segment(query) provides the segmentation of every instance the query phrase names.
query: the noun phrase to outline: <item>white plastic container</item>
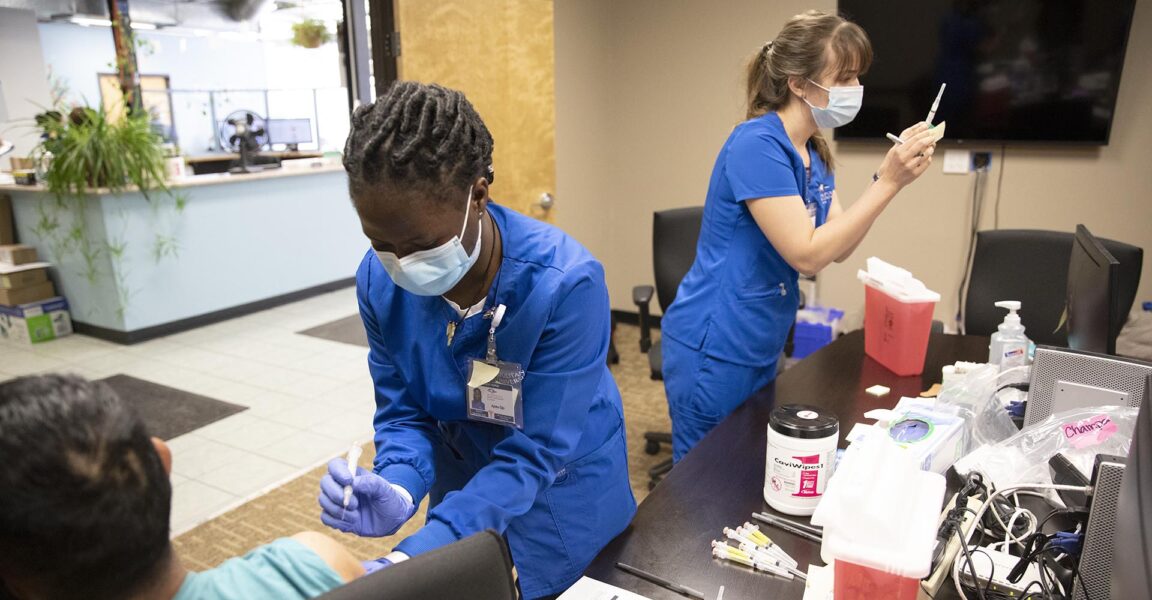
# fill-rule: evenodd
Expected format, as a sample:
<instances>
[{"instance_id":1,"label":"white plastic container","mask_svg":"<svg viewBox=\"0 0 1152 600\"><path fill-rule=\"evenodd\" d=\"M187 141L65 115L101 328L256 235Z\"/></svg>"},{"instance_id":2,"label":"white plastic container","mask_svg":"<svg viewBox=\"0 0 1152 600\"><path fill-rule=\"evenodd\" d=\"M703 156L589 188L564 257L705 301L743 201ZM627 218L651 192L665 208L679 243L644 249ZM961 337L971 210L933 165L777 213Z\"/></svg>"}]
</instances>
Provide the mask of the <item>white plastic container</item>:
<instances>
[{"instance_id":1,"label":"white plastic container","mask_svg":"<svg viewBox=\"0 0 1152 600\"><path fill-rule=\"evenodd\" d=\"M812 515L833 472L839 433L838 419L834 414L818 407L803 405L782 405L772 411L767 432L767 449L764 494L765 501L775 510L791 515Z\"/></svg>"},{"instance_id":2,"label":"white plastic container","mask_svg":"<svg viewBox=\"0 0 1152 600\"><path fill-rule=\"evenodd\" d=\"M834 567L835 595L836 600L916 600L921 579L929 574L939 515L945 494L945 479L941 474L920 470L920 463L908 452L885 440L875 438L852 444L845 453L826 495L812 519L812 524L825 527L820 555L826 564Z\"/></svg>"}]
</instances>

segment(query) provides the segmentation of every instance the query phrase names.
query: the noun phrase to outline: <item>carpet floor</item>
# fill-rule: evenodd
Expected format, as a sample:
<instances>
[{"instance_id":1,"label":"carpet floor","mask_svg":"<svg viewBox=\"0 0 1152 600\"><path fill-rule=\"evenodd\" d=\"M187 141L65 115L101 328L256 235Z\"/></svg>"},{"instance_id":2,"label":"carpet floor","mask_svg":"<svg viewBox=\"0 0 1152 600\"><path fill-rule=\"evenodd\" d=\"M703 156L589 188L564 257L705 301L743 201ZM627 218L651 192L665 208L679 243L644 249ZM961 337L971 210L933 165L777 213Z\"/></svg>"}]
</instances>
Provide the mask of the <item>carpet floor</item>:
<instances>
[{"instance_id":1,"label":"carpet floor","mask_svg":"<svg viewBox=\"0 0 1152 600\"><path fill-rule=\"evenodd\" d=\"M197 526L174 540L174 547L187 568L198 571L212 568L229 558L240 555L262 544L306 530L324 531L340 541L360 559L369 559L384 555L402 539L417 530L425 521L426 501L415 516L395 535L384 538L362 538L326 528L319 521L320 510L317 500L320 479L326 470L320 467L264 495ZM622 394L626 424L631 482L637 501L641 501L648 493L648 469L670 457L671 450L665 445L657 455L645 454L643 432L648 431L670 431L670 425L662 382L650 380L646 355L638 351L639 330L636 326L619 325L614 338L621 356L620 363L611 367ZM370 465L375 450L367 443L360 463L366 467Z\"/></svg>"}]
</instances>

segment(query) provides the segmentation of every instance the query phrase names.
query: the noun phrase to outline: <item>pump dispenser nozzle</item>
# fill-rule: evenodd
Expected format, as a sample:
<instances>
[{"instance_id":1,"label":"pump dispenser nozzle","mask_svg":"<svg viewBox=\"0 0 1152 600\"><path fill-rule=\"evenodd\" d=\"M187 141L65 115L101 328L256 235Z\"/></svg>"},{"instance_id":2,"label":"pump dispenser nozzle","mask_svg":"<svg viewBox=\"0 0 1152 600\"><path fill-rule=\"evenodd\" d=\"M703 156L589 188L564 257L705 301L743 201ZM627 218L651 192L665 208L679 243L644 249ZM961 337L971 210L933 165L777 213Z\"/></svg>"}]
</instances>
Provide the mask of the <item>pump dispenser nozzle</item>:
<instances>
[{"instance_id":1,"label":"pump dispenser nozzle","mask_svg":"<svg viewBox=\"0 0 1152 600\"><path fill-rule=\"evenodd\" d=\"M1017 301L1000 301L993 304L997 307L1008 309L1009 313L1005 318L1005 320L1001 327L1005 324L1009 324L1010 323L1014 325L1020 323L1020 318L1017 311L1021 309L1021 302Z\"/></svg>"}]
</instances>

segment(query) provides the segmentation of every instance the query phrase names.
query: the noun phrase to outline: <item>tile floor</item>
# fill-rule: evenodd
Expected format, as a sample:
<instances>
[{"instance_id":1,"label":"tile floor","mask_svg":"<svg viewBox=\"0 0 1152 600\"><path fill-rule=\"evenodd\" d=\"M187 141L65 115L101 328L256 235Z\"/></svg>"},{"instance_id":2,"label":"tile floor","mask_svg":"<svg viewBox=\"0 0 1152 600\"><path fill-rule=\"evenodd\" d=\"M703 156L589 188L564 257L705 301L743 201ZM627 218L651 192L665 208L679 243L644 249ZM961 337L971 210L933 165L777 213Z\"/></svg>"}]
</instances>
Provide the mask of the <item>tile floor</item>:
<instances>
[{"instance_id":1,"label":"tile floor","mask_svg":"<svg viewBox=\"0 0 1152 600\"><path fill-rule=\"evenodd\" d=\"M0 380L28 374L55 371L72 372L94 379L121 373L250 408L169 441L174 457L172 480L174 492L171 529L173 536L286 482L345 451L352 443L371 440L374 404L364 348L302 335L295 332L358 313L352 287L202 328L130 346L123 346L77 334L32 347L0 341Z\"/></svg>"}]
</instances>

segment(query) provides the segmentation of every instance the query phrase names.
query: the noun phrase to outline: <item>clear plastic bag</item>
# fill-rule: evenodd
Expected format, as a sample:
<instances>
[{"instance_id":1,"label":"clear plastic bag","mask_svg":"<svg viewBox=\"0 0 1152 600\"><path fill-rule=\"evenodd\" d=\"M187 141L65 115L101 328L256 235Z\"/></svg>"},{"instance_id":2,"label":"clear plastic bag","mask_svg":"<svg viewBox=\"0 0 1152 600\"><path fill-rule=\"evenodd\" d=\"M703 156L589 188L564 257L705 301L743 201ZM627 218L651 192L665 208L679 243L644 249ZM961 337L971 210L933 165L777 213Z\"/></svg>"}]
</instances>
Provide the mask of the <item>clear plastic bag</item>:
<instances>
[{"instance_id":1,"label":"clear plastic bag","mask_svg":"<svg viewBox=\"0 0 1152 600\"><path fill-rule=\"evenodd\" d=\"M937 405L940 410L946 410L962 417L967 424L965 438L962 445L962 456L983 445L994 444L1009 438L1019 432L1003 404L996 396L996 391L1000 381L1000 372L998 366L985 364L970 368L964 376L953 379L944 384L937 398Z\"/></svg>"},{"instance_id":2,"label":"clear plastic bag","mask_svg":"<svg viewBox=\"0 0 1152 600\"><path fill-rule=\"evenodd\" d=\"M1130 407L1104 406L1078 409L1052 415L1047 419L998 443L982 445L953 465L963 475L975 470L990 478L997 487L1031 483L1051 484L1048 460L1060 452L1086 475L1090 476L1096 454L1127 456L1139 409Z\"/></svg>"}]
</instances>

